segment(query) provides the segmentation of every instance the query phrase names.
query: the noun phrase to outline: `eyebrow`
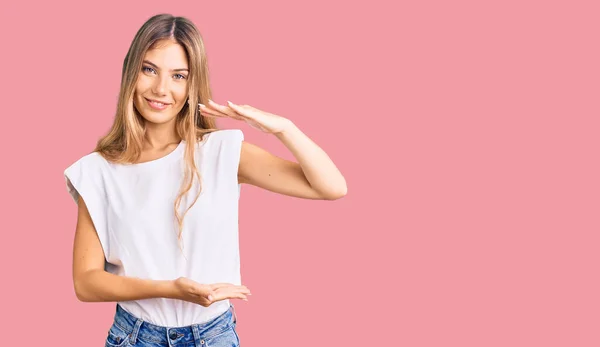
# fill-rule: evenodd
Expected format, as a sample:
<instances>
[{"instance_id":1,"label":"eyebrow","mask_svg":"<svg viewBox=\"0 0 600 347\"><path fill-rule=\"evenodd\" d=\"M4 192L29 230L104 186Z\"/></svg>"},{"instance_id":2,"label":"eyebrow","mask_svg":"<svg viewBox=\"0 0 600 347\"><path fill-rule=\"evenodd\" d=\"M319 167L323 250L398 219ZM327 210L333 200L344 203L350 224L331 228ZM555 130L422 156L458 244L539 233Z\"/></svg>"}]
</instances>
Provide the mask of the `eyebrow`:
<instances>
[{"instance_id":1,"label":"eyebrow","mask_svg":"<svg viewBox=\"0 0 600 347\"><path fill-rule=\"evenodd\" d=\"M155 64L147 60L144 60L143 62L148 64L160 70L160 68ZM188 72L190 71L186 68L181 68L179 69L173 69L170 71L188 71Z\"/></svg>"}]
</instances>

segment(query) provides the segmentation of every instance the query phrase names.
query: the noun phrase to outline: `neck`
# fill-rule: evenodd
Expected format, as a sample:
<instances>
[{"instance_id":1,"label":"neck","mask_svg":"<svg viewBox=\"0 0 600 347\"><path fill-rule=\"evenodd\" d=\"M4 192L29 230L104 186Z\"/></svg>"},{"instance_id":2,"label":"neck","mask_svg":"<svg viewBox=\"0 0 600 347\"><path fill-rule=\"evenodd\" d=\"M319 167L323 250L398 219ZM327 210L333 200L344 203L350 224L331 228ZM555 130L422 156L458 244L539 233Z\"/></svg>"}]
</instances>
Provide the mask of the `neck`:
<instances>
[{"instance_id":1,"label":"neck","mask_svg":"<svg viewBox=\"0 0 600 347\"><path fill-rule=\"evenodd\" d=\"M146 124L146 129L144 139L144 145L145 149L163 149L168 147L171 145L180 143L182 139L172 127L168 128L162 128Z\"/></svg>"}]
</instances>

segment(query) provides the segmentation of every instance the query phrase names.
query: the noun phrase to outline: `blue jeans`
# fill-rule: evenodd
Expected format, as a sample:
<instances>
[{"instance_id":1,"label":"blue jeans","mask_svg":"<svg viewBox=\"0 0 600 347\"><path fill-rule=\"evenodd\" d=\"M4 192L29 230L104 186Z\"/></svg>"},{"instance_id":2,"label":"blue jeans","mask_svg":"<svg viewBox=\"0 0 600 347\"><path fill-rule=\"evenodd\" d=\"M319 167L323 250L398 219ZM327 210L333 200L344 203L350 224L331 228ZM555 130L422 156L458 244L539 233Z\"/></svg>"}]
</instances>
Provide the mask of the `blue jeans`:
<instances>
[{"instance_id":1,"label":"blue jeans","mask_svg":"<svg viewBox=\"0 0 600 347\"><path fill-rule=\"evenodd\" d=\"M207 322L183 327L166 327L155 325L140 319L127 312L118 303L116 310L114 321L109 330L105 345L107 347L139 346L156 347L162 346L167 347L239 347L239 337L235 329L237 322L234 306L230 303L229 309L219 316Z\"/></svg>"}]
</instances>

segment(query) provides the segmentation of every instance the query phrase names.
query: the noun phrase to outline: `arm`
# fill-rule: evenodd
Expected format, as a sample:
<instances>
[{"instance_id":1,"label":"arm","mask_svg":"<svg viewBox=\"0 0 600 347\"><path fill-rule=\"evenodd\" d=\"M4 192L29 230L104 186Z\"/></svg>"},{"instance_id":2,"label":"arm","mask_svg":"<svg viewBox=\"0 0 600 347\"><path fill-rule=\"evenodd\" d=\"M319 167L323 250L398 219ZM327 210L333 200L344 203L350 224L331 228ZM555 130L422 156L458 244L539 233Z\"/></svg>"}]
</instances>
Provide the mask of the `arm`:
<instances>
[{"instance_id":1,"label":"arm","mask_svg":"<svg viewBox=\"0 0 600 347\"><path fill-rule=\"evenodd\" d=\"M89 213L83 198L79 197L78 206L78 215L73 254L73 276L75 292L78 299L85 302L112 301L124 301L160 297L173 298L177 294L172 280L161 281L140 279L115 275L104 270L104 253Z\"/></svg>"},{"instance_id":2,"label":"arm","mask_svg":"<svg viewBox=\"0 0 600 347\"><path fill-rule=\"evenodd\" d=\"M346 195L347 191L346 181L333 162L323 150L290 121L283 131L274 134L292 153L298 162L289 161L274 155L257 146L244 141L242 146L238 171L238 179L240 183L246 183L278 193L301 198L312 199L333 200L338 199Z\"/></svg>"},{"instance_id":3,"label":"arm","mask_svg":"<svg viewBox=\"0 0 600 347\"><path fill-rule=\"evenodd\" d=\"M246 286L226 283L206 284L201 284L184 277L180 277L174 280L152 280L121 276L104 271L104 255L102 247L85 202L80 196L78 202L78 218L74 245L73 272L74 287L78 299L84 302L127 301L152 298L168 298L177 299L194 303L207 307L217 301L228 299L241 299L246 300L250 292Z\"/></svg>"}]
</instances>

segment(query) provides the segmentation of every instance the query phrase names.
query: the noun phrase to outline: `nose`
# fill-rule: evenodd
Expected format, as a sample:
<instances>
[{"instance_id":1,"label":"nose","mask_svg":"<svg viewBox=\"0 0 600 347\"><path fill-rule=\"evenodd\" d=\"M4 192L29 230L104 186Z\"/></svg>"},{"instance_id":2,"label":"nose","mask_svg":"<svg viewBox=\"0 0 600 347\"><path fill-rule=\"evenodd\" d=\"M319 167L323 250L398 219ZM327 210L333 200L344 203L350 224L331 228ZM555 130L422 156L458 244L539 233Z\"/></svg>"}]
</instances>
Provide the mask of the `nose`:
<instances>
[{"instance_id":1,"label":"nose","mask_svg":"<svg viewBox=\"0 0 600 347\"><path fill-rule=\"evenodd\" d=\"M155 79L155 82L153 86L153 92L158 95L165 95L168 87L168 77L165 76L163 77L160 76Z\"/></svg>"}]
</instances>

